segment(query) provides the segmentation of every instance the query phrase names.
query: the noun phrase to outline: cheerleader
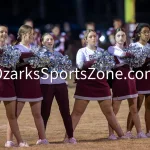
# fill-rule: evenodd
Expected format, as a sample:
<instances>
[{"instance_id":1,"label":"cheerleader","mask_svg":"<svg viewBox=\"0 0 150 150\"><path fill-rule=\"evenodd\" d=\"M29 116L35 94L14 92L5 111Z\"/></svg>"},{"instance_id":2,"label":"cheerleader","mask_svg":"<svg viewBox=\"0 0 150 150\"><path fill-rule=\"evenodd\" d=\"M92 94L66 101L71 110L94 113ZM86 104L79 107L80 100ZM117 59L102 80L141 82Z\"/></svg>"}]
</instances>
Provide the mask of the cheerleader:
<instances>
[{"instance_id":1,"label":"cheerleader","mask_svg":"<svg viewBox=\"0 0 150 150\"><path fill-rule=\"evenodd\" d=\"M84 39L84 35L86 31L87 30L92 29L90 30L95 30L95 23L93 22L89 22L85 24L86 30L83 30L79 35L79 39L80 37L82 47L86 46L85 43ZM99 39L101 36L101 32L98 30L96 30L97 36L97 41L96 45L98 46L100 43Z\"/></svg>"},{"instance_id":2,"label":"cheerleader","mask_svg":"<svg viewBox=\"0 0 150 150\"><path fill-rule=\"evenodd\" d=\"M66 131L68 135L68 139L67 137L64 141L66 143L70 143L74 144L76 143L76 139L73 136L72 122L70 112L69 106L68 91L67 86L65 82L65 80L60 77L57 77L57 79L51 79L50 74L48 78L47 79L45 74L40 80L41 88L43 96L42 106L41 108L41 112L44 122L45 128L45 130L47 125L48 119L50 115L51 108L54 97L55 95L56 99L57 103L58 103L60 112L63 119L64 124ZM53 54L57 56L62 56L62 54L58 52L53 50L54 46L54 40L51 34L47 33L43 35L42 40L42 45L45 46L48 51Z\"/></svg>"},{"instance_id":3,"label":"cheerleader","mask_svg":"<svg viewBox=\"0 0 150 150\"><path fill-rule=\"evenodd\" d=\"M126 40L126 36L125 32L122 28L118 28L117 30L116 28L115 35L114 33L116 43L115 46L111 46L108 48L108 52L113 55L114 55L116 62L116 66L114 70L114 73L118 72L116 71L120 71L122 72L122 76L119 80L116 76L112 83L112 87L113 99L112 103L114 112L116 114L118 113L122 100L123 100L127 99L128 101L129 109L133 120L137 131L137 138L146 138L146 135L142 132L141 127L141 125L137 109L137 98L138 96L136 88L136 84L135 79L133 74L130 74L130 77L129 74L129 73L131 70L128 64L127 64L120 58L127 57L133 57L131 53L125 52L122 50L124 47ZM113 140L117 139L113 132L113 131L110 127L109 130L109 139ZM127 134L125 135L129 138L131 138L131 134Z\"/></svg>"},{"instance_id":4,"label":"cheerleader","mask_svg":"<svg viewBox=\"0 0 150 150\"><path fill-rule=\"evenodd\" d=\"M47 144L49 143L46 139L45 133L43 120L41 114L41 102L43 98L41 92L39 79L34 79L38 77L34 74L35 71L37 71L30 66L30 65L25 63L25 62L28 58L33 56L33 52L32 54L30 43L32 43L33 39L33 34L34 32L32 27L27 25L23 25L19 28L18 35L18 40L15 46L21 53L20 63L25 64L17 68L18 74L18 78L15 82L15 85L17 97L17 118L20 115L23 108L25 104L25 102L29 102L36 127L38 131L39 139L36 144L38 145L41 144ZM7 137L9 141L12 141L12 135L8 128L8 137ZM29 72L31 72L30 77L25 74Z\"/></svg>"},{"instance_id":5,"label":"cheerleader","mask_svg":"<svg viewBox=\"0 0 150 150\"><path fill-rule=\"evenodd\" d=\"M97 36L95 31L93 30L87 30L85 34L86 47L80 49L77 53L76 59L77 67L81 70L78 76L76 88L74 96L75 100L73 111L71 115L72 116L73 128L74 131L81 117L90 101L98 101L100 107L108 122L113 129L117 132L118 136L124 138L124 134L118 123L112 108L111 101L111 95L110 91L109 86L105 78L102 78L102 72L98 77L103 79L98 79L97 76L97 71L93 71L95 72L91 75L91 78L96 78L92 80L88 78L91 73L91 70L89 69L95 61L94 59L90 61L90 55L93 55L95 50L99 51L103 50L100 48L95 46L96 44L96 38ZM81 71L85 70L84 76ZM85 77L86 74L86 79L81 79Z\"/></svg>"},{"instance_id":6,"label":"cheerleader","mask_svg":"<svg viewBox=\"0 0 150 150\"><path fill-rule=\"evenodd\" d=\"M149 85L150 79L150 73L147 74L147 78L146 80L145 72L149 70L149 66L147 66L147 63L148 57L145 63L142 67L136 69L136 71L142 71L144 76L143 77L142 79L136 79L136 86L138 93L138 103L137 107L138 111L139 111L142 105L144 99L145 97L145 116L146 128L147 136L150 137L150 118L149 120L150 114L150 83ZM131 46L134 46L143 48L150 47L150 44L149 46L148 42L150 38L150 25L146 23L139 23L135 30L133 38L135 41L135 43L132 43ZM132 120L130 112L128 117L127 124L127 130L130 135L131 133L131 131L135 123ZM140 78L140 75L137 76Z\"/></svg>"},{"instance_id":7,"label":"cheerleader","mask_svg":"<svg viewBox=\"0 0 150 150\"><path fill-rule=\"evenodd\" d=\"M106 33L109 39L109 41L111 45L115 45L115 40L114 33L117 28L121 28L123 25L122 20L118 18L117 18L113 20L113 27L110 27Z\"/></svg>"},{"instance_id":8,"label":"cheerleader","mask_svg":"<svg viewBox=\"0 0 150 150\"><path fill-rule=\"evenodd\" d=\"M20 133L19 128L17 121L16 114L15 116L16 104L16 94L14 85L14 81L11 78L11 68L8 68L0 66L1 73L0 82L0 101L3 101L5 106L6 112L6 113L10 127L18 143L19 147L28 147L28 144L22 140ZM8 28L6 26L0 25L0 54L4 53L3 52L3 48L7 39L8 35ZM15 147L15 144L13 143L14 142L8 141L5 143L5 147ZM6 77L10 79L4 79L5 75L6 75L5 71L9 71L9 73Z\"/></svg>"},{"instance_id":9,"label":"cheerleader","mask_svg":"<svg viewBox=\"0 0 150 150\"><path fill-rule=\"evenodd\" d=\"M39 29L37 28L35 28L34 31L34 38L32 44L34 46L38 46L36 47L41 46L41 42L40 41L41 37L41 33Z\"/></svg>"}]
</instances>

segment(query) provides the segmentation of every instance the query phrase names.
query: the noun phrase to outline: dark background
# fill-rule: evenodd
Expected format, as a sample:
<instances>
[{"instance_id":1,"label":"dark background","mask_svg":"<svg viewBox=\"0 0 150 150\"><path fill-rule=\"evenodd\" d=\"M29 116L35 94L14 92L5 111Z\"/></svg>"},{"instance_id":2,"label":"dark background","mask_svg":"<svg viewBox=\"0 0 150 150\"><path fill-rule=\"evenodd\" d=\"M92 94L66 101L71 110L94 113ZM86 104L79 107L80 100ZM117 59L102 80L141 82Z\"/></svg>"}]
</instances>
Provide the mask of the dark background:
<instances>
[{"instance_id":1,"label":"dark background","mask_svg":"<svg viewBox=\"0 0 150 150\"><path fill-rule=\"evenodd\" d=\"M57 24L62 24L66 21L70 23L73 30L76 30L84 28L84 23L87 21L92 21L96 23L96 27L102 29L109 28L107 27L112 26L112 22L113 18L118 17L120 17L124 22L124 8L123 3L124 5L124 0L0 0L0 22L1 24L5 24L9 26L10 30L15 31L16 31L19 26L23 24L24 19L29 18L33 19L35 26L42 28L44 24L50 23L54 24L59 23ZM136 21L139 22L150 22L150 0L136 0Z\"/></svg>"},{"instance_id":2,"label":"dark background","mask_svg":"<svg viewBox=\"0 0 150 150\"><path fill-rule=\"evenodd\" d=\"M85 29L85 23L90 22L94 22L96 26L96 30L99 30L101 34L105 37L105 41L102 43L101 41L99 46L106 49L111 45L108 35L106 34L109 28L113 26L113 18L120 18L124 22L124 0L0 0L0 24L8 25L9 31L9 35L13 35L15 37L13 40L17 37L17 33L20 26L24 24L24 20L28 18L32 19L34 23L34 28L38 28L42 34L45 32L51 32L46 29L48 24L52 25L59 24L61 28L61 32L64 31L63 25L65 21L70 24L71 30L68 44L68 48L66 48L69 53L68 54L72 61L75 66L76 62L76 53L78 49L82 47L81 42L79 38L79 34ZM150 0L135 0L135 17L136 23L143 22L150 23ZM132 39L128 36L128 40ZM128 24L124 24L125 26Z\"/></svg>"}]
</instances>

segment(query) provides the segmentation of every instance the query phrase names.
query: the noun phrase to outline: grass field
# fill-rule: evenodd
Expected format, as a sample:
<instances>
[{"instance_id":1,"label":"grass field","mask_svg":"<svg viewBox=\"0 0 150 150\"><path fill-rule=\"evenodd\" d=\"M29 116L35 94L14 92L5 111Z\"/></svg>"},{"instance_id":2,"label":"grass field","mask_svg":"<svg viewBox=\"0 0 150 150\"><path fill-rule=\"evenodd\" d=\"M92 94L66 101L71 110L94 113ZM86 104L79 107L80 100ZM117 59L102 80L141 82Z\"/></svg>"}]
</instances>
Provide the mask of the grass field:
<instances>
[{"instance_id":1,"label":"grass field","mask_svg":"<svg viewBox=\"0 0 150 150\"><path fill-rule=\"evenodd\" d=\"M37 132L34 124L29 105L27 102L19 119L19 124L22 136L30 145L32 147L26 148L19 148L19 149L42 150L130 150L128 149L135 150L150 150L150 139L139 139L125 140L121 140L111 141L107 140L108 133L107 122L102 113L97 102L92 102L89 104L76 129L74 135L78 142L76 145L64 144L62 142L65 132L64 126L60 115L56 101L54 101L52 108L51 116L49 120L47 129L46 134L50 144L45 146L37 146L35 145L37 138ZM0 107L0 149L5 149L4 144L6 140L6 129L7 119L6 119L4 106L1 102ZM121 106L121 108L117 117L120 124L124 131L126 131L126 120L128 112L128 106L126 101L124 101ZM72 112L74 101L73 95L74 93L75 87L70 80L69 85L70 108ZM140 112L140 116L143 130L145 131L144 114L144 108L143 106ZM134 128L133 133L136 134L135 130ZM17 147L12 149L18 149Z\"/></svg>"}]
</instances>

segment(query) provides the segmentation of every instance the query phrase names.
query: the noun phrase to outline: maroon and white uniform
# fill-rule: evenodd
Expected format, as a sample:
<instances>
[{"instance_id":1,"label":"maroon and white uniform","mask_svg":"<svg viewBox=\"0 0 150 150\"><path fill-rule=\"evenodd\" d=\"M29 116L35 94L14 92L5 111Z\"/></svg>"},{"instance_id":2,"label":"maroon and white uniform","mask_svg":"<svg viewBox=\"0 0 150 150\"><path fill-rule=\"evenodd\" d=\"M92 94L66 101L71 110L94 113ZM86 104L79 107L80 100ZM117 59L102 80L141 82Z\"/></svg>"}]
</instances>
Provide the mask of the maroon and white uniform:
<instances>
[{"instance_id":1,"label":"maroon and white uniform","mask_svg":"<svg viewBox=\"0 0 150 150\"><path fill-rule=\"evenodd\" d=\"M35 73L36 69L33 68L28 64L22 66L17 68L18 74L18 78L15 82L15 83L17 98L18 101L28 102L32 102L41 101L43 98L41 93L40 84L40 80L34 78L37 78L37 74L36 76ZM22 52L20 60L20 63L24 62L28 58L33 56L33 54L30 49L25 46L21 44L19 44L15 46L15 47ZM25 74L31 71L30 77ZM26 69L28 71L26 72ZM20 72L22 71L23 73Z\"/></svg>"},{"instance_id":2,"label":"maroon and white uniform","mask_svg":"<svg viewBox=\"0 0 150 150\"><path fill-rule=\"evenodd\" d=\"M111 46L108 48L108 52L113 55L114 55L116 63L116 68L115 66L114 73L118 72L116 71L120 71L122 72L122 76L116 76L112 82L112 88L113 96L113 100L124 100L130 98L136 98L138 96L136 88L136 83L135 79L134 74L131 73L129 76L129 71L130 73L131 69L128 64L127 64L119 57L123 57L127 54L124 51L117 46ZM120 78L122 79L119 79Z\"/></svg>"},{"instance_id":3,"label":"maroon and white uniform","mask_svg":"<svg viewBox=\"0 0 150 150\"><path fill-rule=\"evenodd\" d=\"M95 78L93 79L88 79L88 78L92 71L92 70L88 68L90 68L94 62L93 60L90 60L90 55L92 55L94 54L94 50L89 49L90 48L86 47L79 49L79 51L77 52L76 61L77 67L81 70L79 74L78 73L78 78L80 78L80 79L77 79L76 90L74 96L74 98L84 100L98 100L96 101L103 100L109 100L111 99L111 95L109 86L105 77L103 78L101 77L103 76L102 73L99 73L99 78L101 78L103 79L98 79L97 76L97 71L95 70L93 74L92 72L91 78ZM85 78L84 77L81 73L81 71L85 71L86 79L81 79L81 78ZM96 49L99 51L103 50L104 49L98 48Z\"/></svg>"},{"instance_id":4,"label":"maroon and white uniform","mask_svg":"<svg viewBox=\"0 0 150 150\"><path fill-rule=\"evenodd\" d=\"M0 101L11 101L16 100L16 94L15 89L14 82L11 78L11 73L12 69L11 68L7 68L0 66ZM0 48L0 56L3 52ZM9 72L8 74L6 73ZM4 79L7 78L9 79ZM5 76L6 75L8 76Z\"/></svg>"},{"instance_id":5,"label":"maroon and white uniform","mask_svg":"<svg viewBox=\"0 0 150 150\"><path fill-rule=\"evenodd\" d=\"M138 78L137 77L136 80L136 87L139 95L140 94L150 94L150 83L149 85L150 81L150 73L147 73L147 78L146 75L146 71L150 70L150 68L148 65L147 67L147 62L145 62L145 63L142 67L138 68L136 68L136 71L142 71L143 73L143 78L141 79L137 79L139 78L142 78L141 77L141 73L136 74L138 75L138 77ZM144 46L138 42L134 43L131 43L131 46L135 46L143 48L148 47L146 46L150 47L150 43L149 45L148 43ZM147 59L149 59L148 57Z\"/></svg>"}]
</instances>

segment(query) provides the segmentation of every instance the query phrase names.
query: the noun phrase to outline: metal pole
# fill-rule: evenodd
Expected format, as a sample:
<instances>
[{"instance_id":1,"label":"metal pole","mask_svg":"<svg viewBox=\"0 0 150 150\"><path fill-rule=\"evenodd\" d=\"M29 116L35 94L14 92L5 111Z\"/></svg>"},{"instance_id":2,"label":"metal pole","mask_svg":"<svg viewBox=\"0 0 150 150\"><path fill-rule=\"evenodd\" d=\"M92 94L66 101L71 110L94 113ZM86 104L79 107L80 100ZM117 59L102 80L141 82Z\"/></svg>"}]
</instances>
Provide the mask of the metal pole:
<instances>
[{"instance_id":1,"label":"metal pole","mask_svg":"<svg viewBox=\"0 0 150 150\"><path fill-rule=\"evenodd\" d=\"M124 23L124 0L117 0L117 4L116 2L117 8L117 17L119 17Z\"/></svg>"},{"instance_id":2,"label":"metal pole","mask_svg":"<svg viewBox=\"0 0 150 150\"><path fill-rule=\"evenodd\" d=\"M45 1L44 0L40 0L40 7L39 5L40 9L39 11L40 13L40 18L43 19L45 18Z\"/></svg>"},{"instance_id":3,"label":"metal pole","mask_svg":"<svg viewBox=\"0 0 150 150\"><path fill-rule=\"evenodd\" d=\"M83 28L84 28L85 18L84 13L84 9L83 0L76 0L76 8L77 20L78 24Z\"/></svg>"}]
</instances>

